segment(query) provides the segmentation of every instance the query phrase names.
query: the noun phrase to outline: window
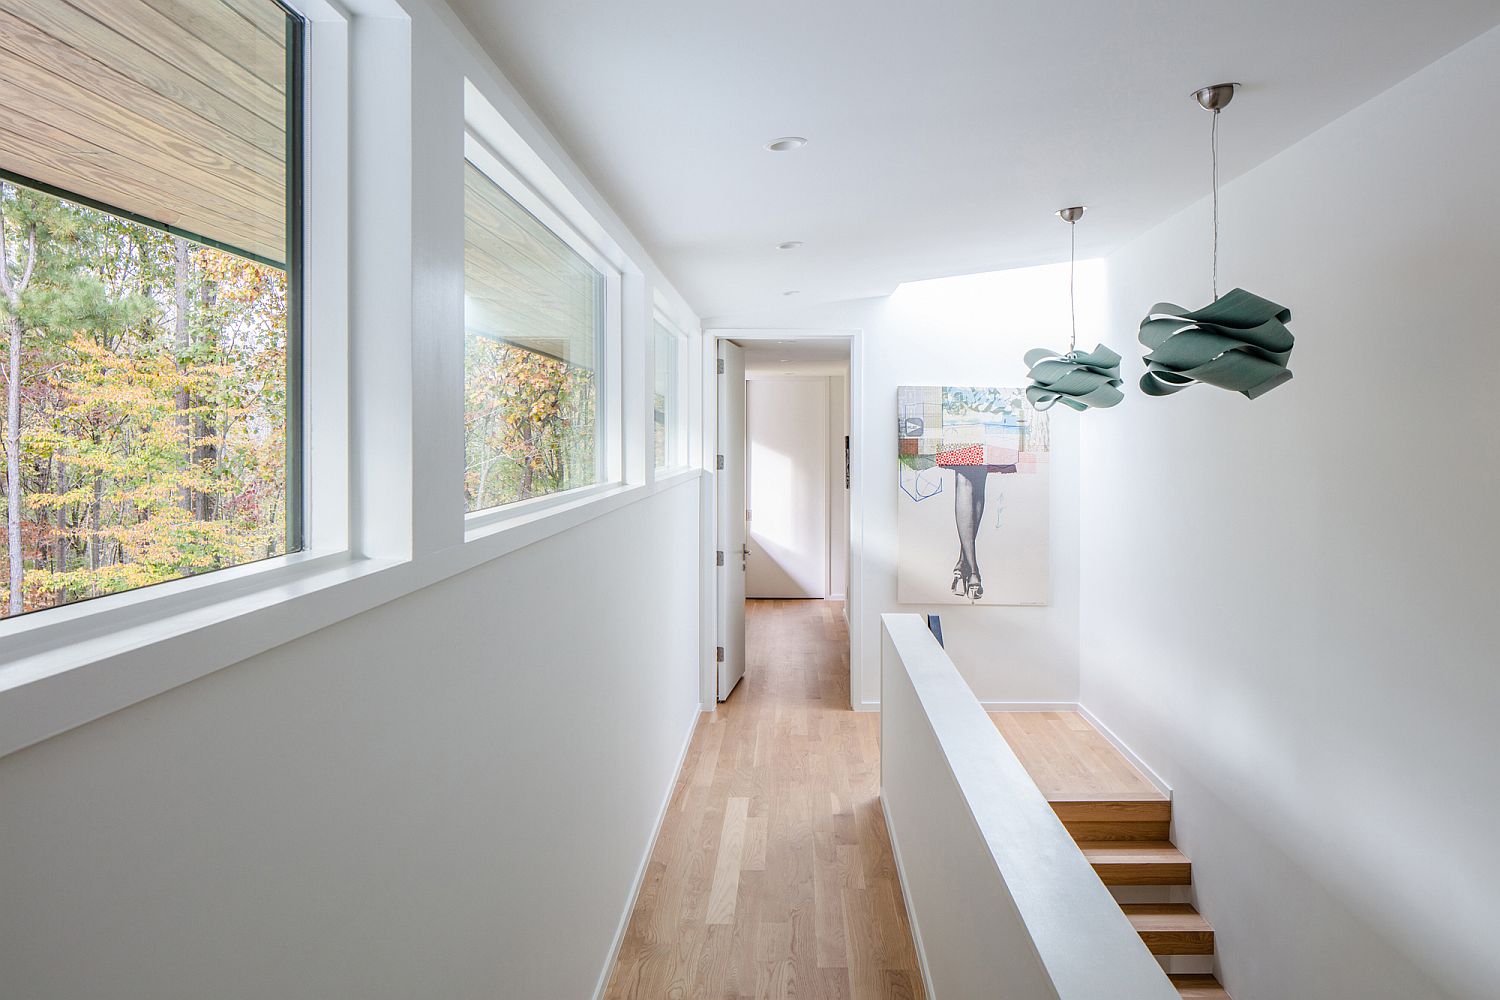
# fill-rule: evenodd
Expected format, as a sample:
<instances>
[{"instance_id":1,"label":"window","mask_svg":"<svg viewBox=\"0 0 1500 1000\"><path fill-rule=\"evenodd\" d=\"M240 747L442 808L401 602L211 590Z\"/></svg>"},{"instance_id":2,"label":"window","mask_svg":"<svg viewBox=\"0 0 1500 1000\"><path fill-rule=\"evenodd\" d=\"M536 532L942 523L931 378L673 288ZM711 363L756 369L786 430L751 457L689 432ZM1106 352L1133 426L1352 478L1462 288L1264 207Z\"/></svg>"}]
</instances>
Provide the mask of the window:
<instances>
[{"instance_id":1,"label":"window","mask_svg":"<svg viewBox=\"0 0 1500 1000\"><path fill-rule=\"evenodd\" d=\"M36 98L8 101L0 142L0 444L4 457L0 495L0 617L7 617L286 554L301 548L299 357L301 21L270 0L191 0L192 18L169 18L142 0L123 0L82 10L65 4L27 4L8 14L0 75Z\"/></svg>"},{"instance_id":2,"label":"window","mask_svg":"<svg viewBox=\"0 0 1500 1000\"><path fill-rule=\"evenodd\" d=\"M473 512L602 483L606 466L606 338L614 297L608 264L559 221L546 225L491 176L506 173L497 160L482 154L471 139L470 157L465 165L465 494L467 511Z\"/></svg>"},{"instance_id":3,"label":"window","mask_svg":"<svg viewBox=\"0 0 1500 1000\"><path fill-rule=\"evenodd\" d=\"M682 370L681 359L683 338L659 318L655 322L655 364L653 398L653 435L655 468L660 470L682 466L686 460L684 416L682 402Z\"/></svg>"}]
</instances>

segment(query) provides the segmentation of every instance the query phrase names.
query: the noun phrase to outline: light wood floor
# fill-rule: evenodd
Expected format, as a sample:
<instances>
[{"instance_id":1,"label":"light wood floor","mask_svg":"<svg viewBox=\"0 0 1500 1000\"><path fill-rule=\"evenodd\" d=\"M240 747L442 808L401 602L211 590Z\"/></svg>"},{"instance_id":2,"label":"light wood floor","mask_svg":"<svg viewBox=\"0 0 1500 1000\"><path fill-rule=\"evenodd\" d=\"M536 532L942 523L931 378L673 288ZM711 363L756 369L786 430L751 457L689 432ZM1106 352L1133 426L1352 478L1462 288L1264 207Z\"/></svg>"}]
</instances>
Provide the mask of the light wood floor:
<instances>
[{"instance_id":1,"label":"light wood floor","mask_svg":"<svg viewBox=\"0 0 1500 1000\"><path fill-rule=\"evenodd\" d=\"M729 700L700 720L605 994L606 1000L761 1000L765 998L848 1000L913 1000L924 995L878 795L878 715L849 710L847 633L840 603L820 601L747 601L747 672Z\"/></svg>"},{"instance_id":2,"label":"light wood floor","mask_svg":"<svg viewBox=\"0 0 1500 1000\"><path fill-rule=\"evenodd\" d=\"M1070 800L1165 800L1165 796L1078 712L990 712L990 716L1034 781L1049 801Z\"/></svg>"}]
</instances>

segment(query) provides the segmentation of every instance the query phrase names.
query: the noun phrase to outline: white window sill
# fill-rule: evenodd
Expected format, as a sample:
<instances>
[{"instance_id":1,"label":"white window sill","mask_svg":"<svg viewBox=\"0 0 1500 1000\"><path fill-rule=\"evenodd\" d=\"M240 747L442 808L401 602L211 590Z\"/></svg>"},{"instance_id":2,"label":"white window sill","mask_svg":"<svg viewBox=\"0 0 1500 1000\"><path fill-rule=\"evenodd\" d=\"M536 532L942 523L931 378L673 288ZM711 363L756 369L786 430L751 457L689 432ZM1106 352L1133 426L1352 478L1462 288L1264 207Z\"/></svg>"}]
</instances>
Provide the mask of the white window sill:
<instances>
[{"instance_id":1,"label":"white window sill","mask_svg":"<svg viewBox=\"0 0 1500 1000\"><path fill-rule=\"evenodd\" d=\"M471 513L466 521L465 548L471 549L483 559L494 558L541 540L636 501L699 478L701 470L689 468L657 480L651 485L606 484L522 502L499 510Z\"/></svg>"},{"instance_id":2,"label":"white window sill","mask_svg":"<svg viewBox=\"0 0 1500 1000\"><path fill-rule=\"evenodd\" d=\"M700 479L702 470L686 469L649 487L613 485L469 530L464 543L410 560L354 558L346 555L298 554L0 622L0 757L19 750L410 593L640 500Z\"/></svg>"},{"instance_id":3,"label":"white window sill","mask_svg":"<svg viewBox=\"0 0 1500 1000\"><path fill-rule=\"evenodd\" d=\"M705 474L705 470L690 466L677 466L675 467L655 470L653 485L653 490L657 492L675 487L685 482L696 479Z\"/></svg>"},{"instance_id":4,"label":"white window sill","mask_svg":"<svg viewBox=\"0 0 1500 1000\"><path fill-rule=\"evenodd\" d=\"M466 516L465 548L471 550L484 560L495 558L608 513L647 495L643 486L616 483L584 488L550 497L540 497L496 510L477 512Z\"/></svg>"},{"instance_id":5,"label":"white window sill","mask_svg":"<svg viewBox=\"0 0 1500 1000\"><path fill-rule=\"evenodd\" d=\"M181 594L143 596L146 590L115 596L128 599L98 610L99 622L92 621L86 604L40 612L34 622L21 618L4 626L32 626L1 631L6 646L0 668L0 757L197 678L400 595L403 582L395 571L410 564L399 561L323 557L271 567L256 580L254 590L235 586L242 580L189 580L217 597L211 601L176 600ZM71 641L58 642L60 628L72 631Z\"/></svg>"}]
</instances>

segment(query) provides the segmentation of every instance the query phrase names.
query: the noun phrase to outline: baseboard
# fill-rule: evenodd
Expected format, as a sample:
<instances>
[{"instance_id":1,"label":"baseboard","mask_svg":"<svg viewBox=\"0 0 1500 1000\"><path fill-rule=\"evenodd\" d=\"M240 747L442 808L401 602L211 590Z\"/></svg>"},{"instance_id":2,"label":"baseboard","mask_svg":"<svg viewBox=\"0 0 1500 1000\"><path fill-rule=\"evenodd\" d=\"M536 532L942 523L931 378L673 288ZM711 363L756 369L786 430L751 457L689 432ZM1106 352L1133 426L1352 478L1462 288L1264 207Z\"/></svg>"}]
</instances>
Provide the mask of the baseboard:
<instances>
[{"instance_id":1,"label":"baseboard","mask_svg":"<svg viewBox=\"0 0 1500 1000\"><path fill-rule=\"evenodd\" d=\"M880 701L863 701L852 706L853 710L857 712L880 712Z\"/></svg>"},{"instance_id":2,"label":"baseboard","mask_svg":"<svg viewBox=\"0 0 1500 1000\"><path fill-rule=\"evenodd\" d=\"M1085 707L1080 703L1073 708L1102 735L1168 798L1172 798L1172 788L1140 758L1117 736Z\"/></svg>"},{"instance_id":3,"label":"baseboard","mask_svg":"<svg viewBox=\"0 0 1500 1000\"><path fill-rule=\"evenodd\" d=\"M695 734L706 708L700 704L694 712L692 722L683 743L645 849L634 878L622 916L609 949L607 958L593 994L594 1000L601 1000L617 960L630 919L634 911L649 865L658 838Z\"/></svg>"},{"instance_id":4,"label":"baseboard","mask_svg":"<svg viewBox=\"0 0 1500 1000\"><path fill-rule=\"evenodd\" d=\"M992 701L980 701L981 705L986 712L1053 712L1076 711L1080 708L1076 702Z\"/></svg>"},{"instance_id":5,"label":"baseboard","mask_svg":"<svg viewBox=\"0 0 1500 1000\"><path fill-rule=\"evenodd\" d=\"M880 801L884 821L891 846L904 906L911 930L920 972L928 1000L936 1000L925 950L916 915L908 893L906 877L898 838L883 796Z\"/></svg>"}]
</instances>

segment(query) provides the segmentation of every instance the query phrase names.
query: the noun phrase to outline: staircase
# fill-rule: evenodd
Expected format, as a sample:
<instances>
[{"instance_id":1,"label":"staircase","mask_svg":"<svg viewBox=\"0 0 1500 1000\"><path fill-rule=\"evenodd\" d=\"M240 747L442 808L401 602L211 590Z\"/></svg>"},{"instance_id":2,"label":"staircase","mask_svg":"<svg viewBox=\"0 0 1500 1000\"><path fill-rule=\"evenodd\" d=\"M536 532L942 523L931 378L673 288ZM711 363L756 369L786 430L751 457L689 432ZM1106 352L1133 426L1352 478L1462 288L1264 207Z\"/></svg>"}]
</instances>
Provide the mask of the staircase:
<instances>
[{"instance_id":1,"label":"staircase","mask_svg":"<svg viewBox=\"0 0 1500 1000\"><path fill-rule=\"evenodd\" d=\"M1191 886L1191 862L1169 840L1171 801L1163 798L1147 800L1052 800L1051 805L1103 882L1119 897L1135 898L1143 894L1138 887L1162 887L1164 897L1172 895L1171 888ZM1162 959L1178 956L1213 956L1215 947L1213 929L1190 903L1164 901L1160 902L1122 902L1120 906L1150 951ZM1214 975L1199 974L1168 974L1182 997L1231 1000Z\"/></svg>"},{"instance_id":2,"label":"staircase","mask_svg":"<svg viewBox=\"0 0 1500 1000\"><path fill-rule=\"evenodd\" d=\"M1060 711L1027 712L989 712L990 716L1103 882L1110 890L1150 951L1156 956L1183 998L1229 1000L1229 995L1212 975L1206 974L1215 951L1214 930L1189 902L1193 865L1170 841L1172 803L1158 788L1078 712Z\"/></svg>"}]
</instances>

